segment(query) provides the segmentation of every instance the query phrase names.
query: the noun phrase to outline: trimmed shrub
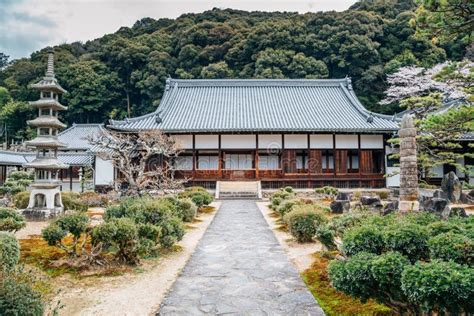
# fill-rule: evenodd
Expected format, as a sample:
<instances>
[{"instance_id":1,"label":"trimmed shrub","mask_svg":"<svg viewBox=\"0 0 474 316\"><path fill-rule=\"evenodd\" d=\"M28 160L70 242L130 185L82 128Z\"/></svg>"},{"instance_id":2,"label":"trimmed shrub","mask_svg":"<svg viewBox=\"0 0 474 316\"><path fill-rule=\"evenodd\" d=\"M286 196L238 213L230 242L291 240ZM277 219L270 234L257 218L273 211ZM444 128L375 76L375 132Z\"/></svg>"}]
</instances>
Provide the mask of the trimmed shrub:
<instances>
[{"instance_id":1,"label":"trimmed shrub","mask_svg":"<svg viewBox=\"0 0 474 316\"><path fill-rule=\"evenodd\" d=\"M139 225L138 226L138 234L139 238L142 238L150 240L156 243L160 240L159 239L161 232L161 228L157 226L150 224L141 224Z\"/></svg>"},{"instance_id":2,"label":"trimmed shrub","mask_svg":"<svg viewBox=\"0 0 474 316\"><path fill-rule=\"evenodd\" d=\"M294 193L294 189L290 186L287 186L283 188L283 190L289 193Z\"/></svg>"},{"instance_id":3,"label":"trimmed shrub","mask_svg":"<svg viewBox=\"0 0 474 316\"><path fill-rule=\"evenodd\" d=\"M17 274L8 273L3 275L0 271L0 315L21 315L42 316L44 312L44 304L42 301L41 294L37 291L33 289L28 278L17 275Z\"/></svg>"},{"instance_id":4,"label":"trimmed shrub","mask_svg":"<svg viewBox=\"0 0 474 316\"><path fill-rule=\"evenodd\" d=\"M117 249L115 256L118 260L130 264L135 264L139 262L138 253L138 247L139 239L137 226L135 224L130 218L118 218L94 227L92 234L92 243L95 245L100 242L106 245Z\"/></svg>"},{"instance_id":5,"label":"trimmed shrub","mask_svg":"<svg viewBox=\"0 0 474 316\"><path fill-rule=\"evenodd\" d=\"M472 266L474 263L474 244L473 240L463 235L452 232L446 232L448 233L443 233L429 239L428 244L431 259L438 259L446 261L450 261L451 260L461 264L466 264Z\"/></svg>"},{"instance_id":6,"label":"trimmed shrub","mask_svg":"<svg viewBox=\"0 0 474 316\"><path fill-rule=\"evenodd\" d=\"M351 229L344 233L342 243L343 241L342 249L344 253L348 256L352 256L360 252L366 252L376 254L380 254L384 247L383 233L374 225L363 225Z\"/></svg>"},{"instance_id":7,"label":"trimmed shrub","mask_svg":"<svg viewBox=\"0 0 474 316\"><path fill-rule=\"evenodd\" d=\"M406 299L401 288L401 276L406 266L410 265L410 261L400 253L396 252L388 252L378 256L374 257L371 263L371 271L374 278L377 283L379 289L383 291L389 292L392 298L401 301L405 301Z\"/></svg>"},{"instance_id":8,"label":"trimmed shrub","mask_svg":"<svg viewBox=\"0 0 474 316\"><path fill-rule=\"evenodd\" d=\"M26 226L26 222L24 216L23 216L13 209L9 208L0 207L0 231L16 232Z\"/></svg>"},{"instance_id":9,"label":"trimmed shrub","mask_svg":"<svg viewBox=\"0 0 474 316\"><path fill-rule=\"evenodd\" d=\"M84 212L88 210L88 206L86 202L82 201L80 198L80 194L75 192L61 192L61 197L63 205L65 210L73 210L77 211Z\"/></svg>"},{"instance_id":10,"label":"trimmed shrub","mask_svg":"<svg viewBox=\"0 0 474 316\"><path fill-rule=\"evenodd\" d=\"M372 261L376 256L371 253L360 252L347 260L343 261L334 260L329 264L328 273L333 286L337 290L358 298L364 302L371 298L377 296L377 282L373 276L372 271Z\"/></svg>"},{"instance_id":11,"label":"trimmed shrub","mask_svg":"<svg viewBox=\"0 0 474 316\"><path fill-rule=\"evenodd\" d=\"M10 271L16 266L19 261L20 257L20 246L17 240L13 234L4 232L0 232L0 270L6 271Z\"/></svg>"},{"instance_id":12,"label":"trimmed shrub","mask_svg":"<svg viewBox=\"0 0 474 316\"><path fill-rule=\"evenodd\" d=\"M30 192L26 191L21 191L23 192L19 192L14 195L13 194L12 201L16 208L20 209L24 209L28 207Z\"/></svg>"},{"instance_id":13,"label":"trimmed shrub","mask_svg":"<svg viewBox=\"0 0 474 316\"><path fill-rule=\"evenodd\" d=\"M290 212L284 216L284 220L287 224L289 228L291 234L296 238L298 242L308 242L312 240L316 233L316 231L319 226L327 221L323 213L317 210L311 205L300 205L296 207Z\"/></svg>"},{"instance_id":14,"label":"trimmed shrub","mask_svg":"<svg viewBox=\"0 0 474 316\"><path fill-rule=\"evenodd\" d=\"M178 218L172 218L167 221L161 224L162 234L161 232L160 243L163 247L168 248L172 247L176 242L181 240L185 234L185 230L183 224Z\"/></svg>"},{"instance_id":15,"label":"trimmed shrub","mask_svg":"<svg viewBox=\"0 0 474 316\"><path fill-rule=\"evenodd\" d=\"M330 196L336 196L338 193L338 189L331 186L325 186L321 188L316 188L315 191L316 193L329 195Z\"/></svg>"},{"instance_id":16,"label":"trimmed shrub","mask_svg":"<svg viewBox=\"0 0 474 316\"><path fill-rule=\"evenodd\" d=\"M432 223L427 226L427 228L429 235L433 236L437 236L437 235L449 232L457 233L461 233L462 232L462 228L460 226L450 222L444 221L438 221Z\"/></svg>"},{"instance_id":17,"label":"trimmed shrub","mask_svg":"<svg viewBox=\"0 0 474 316\"><path fill-rule=\"evenodd\" d=\"M28 172L22 171L15 171L11 172L2 186L0 186L0 194L8 194L13 195L26 190L28 186L33 180L33 174Z\"/></svg>"},{"instance_id":18,"label":"trimmed shrub","mask_svg":"<svg viewBox=\"0 0 474 316\"><path fill-rule=\"evenodd\" d=\"M384 235L385 245L387 249L400 252L402 254L408 257L410 261L414 262L420 259L427 258L428 256L428 247L427 242L429 237L425 228L419 225L406 223L402 224L398 224L390 227L386 230Z\"/></svg>"},{"instance_id":19,"label":"trimmed shrub","mask_svg":"<svg viewBox=\"0 0 474 316\"><path fill-rule=\"evenodd\" d=\"M78 250L76 247L81 236L87 233L90 221L88 215L77 213L62 216L54 221L42 230L42 237L47 241L49 246L55 246L67 252L69 256L76 256ZM63 238L69 234L73 235L73 243L64 243ZM84 243L79 251L84 250L85 245Z\"/></svg>"},{"instance_id":20,"label":"trimmed shrub","mask_svg":"<svg viewBox=\"0 0 474 316\"><path fill-rule=\"evenodd\" d=\"M315 233L315 235L316 239L320 241L328 250L333 250L337 249L337 247L335 243L335 239L334 232L330 229L329 228L327 224L326 224L318 226Z\"/></svg>"},{"instance_id":21,"label":"trimmed shrub","mask_svg":"<svg viewBox=\"0 0 474 316\"><path fill-rule=\"evenodd\" d=\"M184 222L192 222L195 217L197 213L197 207L192 200L188 198L183 198L185 199L178 199L177 202L177 208L179 216Z\"/></svg>"},{"instance_id":22,"label":"trimmed shrub","mask_svg":"<svg viewBox=\"0 0 474 316\"><path fill-rule=\"evenodd\" d=\"M333 218L329 224L329 228L334 231L337 235L341 235L349 229L359 224L371 214L359 212L349 212L351 213L346 213L339 216Z\"/></svg>"},{"instance_id":23,"label":"trimmed shrub","mask_svg":"<svg viewBox=\"0 0 474 316\"><path fill-rule=\"evenodd\" d=\"M295 206L304 204L303 201L296 199L293 199L289 200L283 200L280 205L276 208L276 210L279 214L282 217L286 216L285 215L293 210Z\"/></svg>"},{"instance_id":24,"label":"trimmed shrub","mask_svg":"<svg viewBox=\"0 0 474 316\"><path fill-rule=\"evenodd\" d=\"M470 267L461 265L454 262L446 262L435 260L428 263L417 262L416 264L406 267L402 274L401 282L403 291L410 301L420 305L424 311L428 312L434 310L441 311L445 310L451 313L470 312L474 309L474 270Z\"/></svg>"},{"instance_id":25,"label":"trimmed shrub","mask_svg":"<svg viewBox=\"0 0 474 316\"><path fill-rule=\"evenodd\" d=\"M186 188L185 191L179 193L178 196L180 198L190 198L198 208L203 206L212 203L213 199L212 195L208 193L205 189L198 187L192 187L190 188Z\"/></svg>"}]
</instances>

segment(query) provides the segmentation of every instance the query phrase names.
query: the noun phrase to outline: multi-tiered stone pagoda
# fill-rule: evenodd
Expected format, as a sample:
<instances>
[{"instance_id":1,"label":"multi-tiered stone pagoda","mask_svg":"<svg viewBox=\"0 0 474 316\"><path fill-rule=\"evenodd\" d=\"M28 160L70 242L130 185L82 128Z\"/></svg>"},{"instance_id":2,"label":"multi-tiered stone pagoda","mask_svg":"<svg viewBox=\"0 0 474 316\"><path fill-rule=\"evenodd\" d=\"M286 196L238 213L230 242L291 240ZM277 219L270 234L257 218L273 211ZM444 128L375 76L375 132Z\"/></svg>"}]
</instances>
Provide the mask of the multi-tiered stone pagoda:
<instances>
[{"instance_id":1,"label":"multi-tiered stone pagoda","mask_svg":"<svg viewBox=\"0 0 474 316\"><path fill-rule=\"evenodd\" d=\"M36 215L47 217L54 216L63 211L63 205L61 200L59 175L60 169L64 169L69 166L58 161L57 156L58 148L67 146L58 140L58 130L67 126L58 120L58 112L68 109L59 103L59 95L66 92L58 83L54 73L54 52L51 51L48 56L47 70L45 76L37 83L29 87L40 91L40 99L36 101L30 102L31 106L38 110L38 117L27 122L29 126L37 129L37 137L30 141L26 142L26 146L35 148L37 152L36 158L24 167L35 169L35 179L33 183L27 212L31 211Z\"/></svg>"}]
</instances>

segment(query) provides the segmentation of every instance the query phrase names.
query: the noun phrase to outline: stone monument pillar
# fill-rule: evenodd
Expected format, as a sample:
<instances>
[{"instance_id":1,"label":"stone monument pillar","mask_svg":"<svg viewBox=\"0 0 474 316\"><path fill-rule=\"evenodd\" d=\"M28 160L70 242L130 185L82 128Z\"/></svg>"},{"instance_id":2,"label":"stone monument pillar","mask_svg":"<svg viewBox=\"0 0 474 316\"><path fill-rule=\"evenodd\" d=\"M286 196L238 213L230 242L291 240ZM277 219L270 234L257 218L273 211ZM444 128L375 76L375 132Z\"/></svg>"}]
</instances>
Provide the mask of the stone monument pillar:
<instances>
[{"instance_id":1,"label":"stone monument pillar","mask_svg":"<svg viewBox=\"0 0 474 316\"><path fill-rule=\"evenodd\" d=\"M402 119L401 127L399 131L400 145L400 187L399 210L404 213L411 211L418 211L419 209L418 194L419 196L418 187L418 171L417 164L416 141L416 129L413 122L413 118L410 114L405 114Z\"/></svg>"},{"instance_id":2,"label":"stone monument pillar","mask_svg":"<svg viewBox=\"0 0 474 316\"><path fill-rule=\"evenodd\" d=\"M58 148L67 146L58 140L58 130L67 126L58 120L58 112L68 108L59 103L59 95L66 92L58 83L54 73L54 53L51 51L48 56L47 69L44 77L37 83L29 87L40 91L40 99L36 101L30 102L30 105L38 111L38 117L27 122L29 126L35 128L37 132L37 136L32 140L26 142L26 145L35 149L37 153L34 160L24 165L27 168L34 168L35 172L35 176L34 181L31 185L32 189L30 195L28 207L23 213L27 216L37 218L52 217L64 211L60 191L60 186L61 182L59 176L60 169L68 168L68 165L61 163L57 158Z\"/></svg>"}]
</instances>

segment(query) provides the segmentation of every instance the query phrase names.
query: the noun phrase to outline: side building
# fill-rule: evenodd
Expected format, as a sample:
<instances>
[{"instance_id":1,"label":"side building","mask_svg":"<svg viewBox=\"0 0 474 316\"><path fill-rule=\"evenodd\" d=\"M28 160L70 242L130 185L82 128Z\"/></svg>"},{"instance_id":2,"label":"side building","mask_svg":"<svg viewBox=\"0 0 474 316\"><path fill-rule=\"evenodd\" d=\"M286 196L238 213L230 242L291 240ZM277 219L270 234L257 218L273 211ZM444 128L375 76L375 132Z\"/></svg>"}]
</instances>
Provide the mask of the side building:
<instances>
[{"instance_id":1,"label":"side building","mask_svg":"<svg viewBox=\"0 0 474 316\"><path fill-rule=\"evenodd\" d=\"M399 185L398 176L384 177L398 170L388 157L392 150L387 142L398 129L398 124L394 117L373 113L364 108L353 91L350 78L316 80L302 79L184 80L168 79L162 100L156 111L146 115L120 121L111 120L108 128L124 132L137 132L147 130L160 129L179 140L184 151L176 162L179 176L189 178L191 184L214 188L217 181L248 180L260 180L263 189L276 188L288 185L298 188L308 188L329 185L341 188L367 187L376 188Z\"/></svg>"}]
</instances>

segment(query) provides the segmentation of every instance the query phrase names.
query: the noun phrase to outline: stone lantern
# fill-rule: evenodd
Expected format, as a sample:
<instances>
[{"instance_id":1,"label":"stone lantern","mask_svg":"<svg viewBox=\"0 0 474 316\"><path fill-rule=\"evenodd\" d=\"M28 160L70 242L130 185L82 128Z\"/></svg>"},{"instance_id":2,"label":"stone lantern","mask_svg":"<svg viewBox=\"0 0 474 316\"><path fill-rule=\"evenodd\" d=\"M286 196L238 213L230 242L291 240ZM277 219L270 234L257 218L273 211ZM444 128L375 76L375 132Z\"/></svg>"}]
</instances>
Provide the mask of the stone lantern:
<instances>
[{"instance_id":1,"label":"stone lantern","mask_svg":"<svg viewBox=\"0 0 474 316\"><path fill-rule=\"evenodd\" d=\"M66 92L58 83L54 73L54 52L50 51L48 55L47 71L42 80L29 87L40 91L40 99L29 103L33 108L37 109L38 117L26 123L37 130L37 136L32 140L26 142L26 146L34 148L37 153L34 160L24 165L27 168L34 168L35 172L34 182L31 185L31 190L28 207L25 213L35 214L34 217L52 217L64 211L60 191L60 186L61 182L59 178L60 169L68 168L69 166L58 161L57 156L58 148L67 146L58 140L58 130L67 126L58 120L58 112L68 109L59 103L59 95Z\"/></svg>"}]
</instances>

